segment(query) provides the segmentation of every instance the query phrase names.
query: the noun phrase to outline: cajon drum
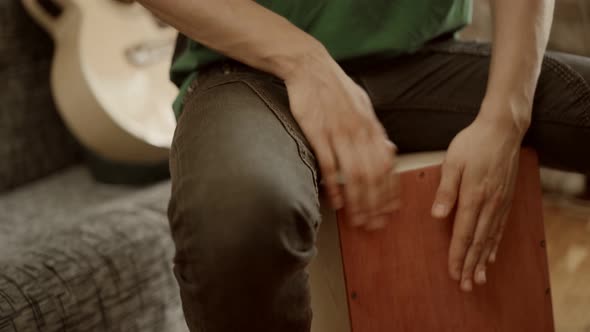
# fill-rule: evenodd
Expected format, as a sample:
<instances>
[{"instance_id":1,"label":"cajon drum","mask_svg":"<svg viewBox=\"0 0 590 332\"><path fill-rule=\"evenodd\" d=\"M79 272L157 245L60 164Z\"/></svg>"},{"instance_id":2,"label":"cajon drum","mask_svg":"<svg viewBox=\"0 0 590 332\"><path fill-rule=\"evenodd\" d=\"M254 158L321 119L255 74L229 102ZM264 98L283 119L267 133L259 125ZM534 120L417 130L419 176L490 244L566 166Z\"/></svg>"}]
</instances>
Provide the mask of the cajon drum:
<instances>
[{"instance_id":1,"label":"cajon drum","mask_svg":"<svg viewBox=\"0 0 590 332\"><path fill-rule=\"evenodd\" d=\"M474 332L550 332L554 329L542 214L542 205L538 163L534 152L523 149L513 205L498 254L497 262L488 266L488 283L483 286L475 286L471 294L460 291L458 283L449 277L447 264L453 219L437 220L429 215L441 174L440 167L445 153L425 153L400 157L399 168L402 189L402 206L385 229L372 233L348 227L332 213L325 214L318 238L318 255L310 267L310 273L314 314L312 332Z\"/></svg>"}]
</instances>

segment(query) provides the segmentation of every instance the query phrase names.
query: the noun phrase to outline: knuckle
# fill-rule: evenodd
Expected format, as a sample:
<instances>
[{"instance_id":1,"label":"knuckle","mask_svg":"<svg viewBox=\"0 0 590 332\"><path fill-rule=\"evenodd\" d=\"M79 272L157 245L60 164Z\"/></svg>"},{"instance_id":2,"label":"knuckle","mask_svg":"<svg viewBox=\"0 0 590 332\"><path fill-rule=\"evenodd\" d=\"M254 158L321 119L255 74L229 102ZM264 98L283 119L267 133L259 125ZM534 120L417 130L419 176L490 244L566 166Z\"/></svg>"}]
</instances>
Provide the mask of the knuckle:
<instances>
[{"instance_id":1,"label":"knuckle","mask_svg":"<svg viewBox=\"0 0 590 332\"><path fill-rule=\"evenodd\" d=\"M322 156L318 156L318 158L325 173L326 172L335 172L336 170L336 164L333 159L325 155L320 155Z\"/></svg>"},{"instance_id":2,"label":"knuckle","mask_svg":"<svg viewBox=\"0 0 590 332\"><path fill-rule=\"evenodd\" d=\"M326 186L325 191L326 189L326 195L327 193L328 197L335 199L340 198L342 198L342 194L340 190L337 186L333 185L329 186Z\"/></svg>"},{"instance_id":3,"label":"knuckle","mask_svg":"<svg viewBox=\"0 0 590 332\"><path fill-rule=\"evenodd\" d=\"M477 209L478 204L479 204L472 196L471 198L460 200L460 204L461 210L463 210L466 214L470 214Z\"/></svg>"},{"instance_id":4,"label":"knuckle","mask_svg":"<svg viewBox=\"0 0 590 332\"><path fill-rule=\"evenodd\" d=\"M360 115L360 119L359 123L363 130L358 131L358 133L364 135L364 138L369 139L379 134L379 129L370 113L366 112Z\"/></svg>"},{"instance_id":5,"label":"knuckle","mask_svg":"<svg viewBox=\"0 0 590 332\"><path fill-rule=\"evenodd\" d=\"M371 119L374 125L374 135L383 142L382 144L387 147L390 146L386 143L388 139L387 133L383 125L382 125L374 114L371 114Z\"/></svg>"},{"instance_id":6,"label":"knuckle","mask_svg":"<svg viewBox=\"0 0 590 332\"><path fill-rule=\"evenodd\" d=\"M492 250L496 250L497 246L498 247L501 240L501 237L499 236L497 236L493 238L491 245L494 249Z\"/></svg>"},{"instance_id":7,"label":"knuckle","mask_svg":"<svg viewBox=\"0 0 590 332\"><path fill-rule=\"evenodd\" d=\"M470 195L464 199L462 201L462 205L460 201L460 204L462 209L469 213L471 213L477 210L481 205L483 201L483 195L477 192L475 192Z\"/></svg>"},{"instance_id":8,"label":"knuckle","mask_svg":"<svg viewBox=\"0 0 590 332\"><path fill-rule=\"evenodd\" d=\"M506 226L506 222L505 221L501 223L498 229L496 236L499 238L501 238L502 237Z\"/></svg>"},{"instance_id":9,"label":"knuckle","mask_svg":"<svg viewBox=\"0 0 590 332\"><path fill-rule=\"evenodd\" d=\"M439 199L446 202L452 201L454 197L454 193L448 188L442 188L438 191L437 195L438 199Z\"/></svg>"},{"instance_id":10,"label":"knuckle","mask_svg":"<svg viewBox=\"0 0 590 332\"><path fill-rule=\"evenodd\" d=\"M324 156L319 156L318 158L320 165L321 169L325 176L333 175L336 171L336 165L332 158L328 158Z\"/></svg>"},{"instance_id":11,"label":"knuckle","mask_svg":"<svg viewBox=\"0 0 590 332\"><path fill-rule=\"evenodd\" d=\"M462 246L462 247L467 248L471 247L471 246L473 242L473 236L471 235L464 235L460 237L460 242Z\"/></svg>"},{"instance_id":12,"label":"knuckle","mask_svg":"<svg viewBox=\"0 0 590 332\"><path fill-rule=\"evenodd\" d=\"M484 242L480 240L476 240L478 241L474 241L471 246L471 250L473 251L476 256L479 256L482 252L484 248Z\"/></svg>"},{"instance_id":13,"label":"knuckle","mask_svg":"<svg viewBox=\"0 0 590 332\"><path fill-rule=\"evenodd\" d=\"M498 208L502 206L505 200L505 196L501 193L495 193L490 199L490 203L494 208Z\"/></svg>"},{"instance_id":14,"label":"knuckle","mask_svg":"<svg viewBox=\"0 0 590 332\"><path fill-rule=\"evenodd\" d=\"M494 245L498 245L501 242L502 238L502 234L501 232L497 234L494 239Z\"/></svg>"},{"instance_id":15,"label":"knuckle","mask_svg":"<svg viewBox=\"0 0 590 332\"><path fill-rule=\"evenodd\" d=\"M476 205L482 203L486 197L486 193L484 188L480 187L479 186L472 194L472 203Z\"/></svg>"},{"instance_id":16,"label":"knuckle","mask_svg":"<svg viewBox=\"0 0 590 332\"><path fill-rule=\"evenodd\" d=\"M492 234L493 235L490 235L486 238L485 243L486 241L486 246L493 246L496 240L496 236Z\"/></svg>"},{"instance_id":17,"label":"knuckle","mask_svg":"<svg viewBox=\"0 0 590 332\"><path fill-rule=\"evenodd\" d=\"M371 106L372 105L371 100L368 94L364 89L359 86L358 87L359 95L360 99L364 104L365 105Z\"/></svg>"},{"instance_id":18,"label":"knuckle","mask_svg":"<svg viewBox=\"0 0 590 332\"><path fill-rule=\"evenodd\" d=\"M463 261L460 259L456 258L449 260L449 269L451 273L460 273L460 270L461 272L463 265Z\"/></svg>"},{"instance_id":19,"label":"knuckle","mask_svg":"<svg viewBox=\"0 0 590 332\"><path fill-rule=\"evenodd\" d=\"M447 158L443 161L442 168L444 172L457 172L459 169L459 165L455 160Z\"/></svg>"},{"instance_id":20,"label":"knuckle","mask_svg":"<svg viewBox=\"0 0 590 332\"><path fill-rule=\"evenodd\" d=\"M443 174L447 174L456 172L457 168L456 164L454 162L450 162L446 161L442 164L442 168Z\"/></svg>"},{"instance_id":21,"label":"knuckle","mask_svg":"<svg viewBox=\"0 0 590 332\"><path fill-rule=\"evenodd\" d=\"M378 175L375 180L378 181L382 181L385 177L389 176L393 169L393 162L392 158L386 158L381 162L379 166Z\"/></svg>"},{"instance_id":22,"label":"knuckle","mask_svg":"<svg viewBox=\"0 0 590 332\"><path fill-rule=\"evenodd\" d=\"M364 171L359 168L354 168L350 170L349 175L350 179L353 184L363 184L367 182L367 175Z\"/></svg>"},{"instance_id":23,"label":"knuckle","mask_svg":"<svg viewBox=\"0 0 590 332\"><path fill-rule=\"evenodd\" d=\"M334 134L334 141L342 143L346 142L352 137L356 137L361 130L358 129L361 128L361 127L359 122L350 122L344 124L337 129L337 130Z\"/></svg>"}]
</instances>

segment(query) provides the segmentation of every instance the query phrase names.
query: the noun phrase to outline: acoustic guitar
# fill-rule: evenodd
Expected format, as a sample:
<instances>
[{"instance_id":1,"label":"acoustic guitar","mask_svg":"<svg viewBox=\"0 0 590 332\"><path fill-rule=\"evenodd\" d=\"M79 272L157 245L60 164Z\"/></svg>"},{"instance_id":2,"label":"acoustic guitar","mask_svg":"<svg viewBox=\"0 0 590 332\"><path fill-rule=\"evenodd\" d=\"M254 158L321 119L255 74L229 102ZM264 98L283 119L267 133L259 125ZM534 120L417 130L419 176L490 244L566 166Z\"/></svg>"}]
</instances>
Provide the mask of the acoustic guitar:
<instances>
[{"instance_id":1,"label":"acoustic guitar","mask_svg":"<svg viewBox=\"0 0 590 332\"><path fill-rule=\"evenodd\" d=\"M55 39L56 49L52 67L51 82L52 92L60 113L65 123L86 149L101 159L128 164L153 164L167 159L175 126L175 122L171 106L178 90L168 79L168 70L170 66L176 34L175 30L162 24L141 5L128 1L98 0L21 0L28 12Z\"/></svg>"}]
</instances>

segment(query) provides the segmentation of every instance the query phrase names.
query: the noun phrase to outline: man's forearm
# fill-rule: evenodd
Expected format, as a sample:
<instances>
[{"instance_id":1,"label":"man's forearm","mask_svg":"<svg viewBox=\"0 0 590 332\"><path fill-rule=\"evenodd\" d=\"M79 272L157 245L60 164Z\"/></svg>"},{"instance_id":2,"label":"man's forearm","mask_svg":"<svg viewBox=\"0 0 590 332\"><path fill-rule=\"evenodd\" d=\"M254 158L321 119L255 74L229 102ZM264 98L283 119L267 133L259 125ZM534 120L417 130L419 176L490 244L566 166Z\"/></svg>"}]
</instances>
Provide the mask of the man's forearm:
<instances>
[{"instance_id":1,"label":"man's forearm","mask_svg":"<svg viewBox=\"0 0 590 332\"><path fill-rule=\"evenodd\" d=\"M317 58L321 61L329 57L327 52L318 41L283 18L253 1L233 0L139 0L140 3L170 24L189 37L225 55L259 69L276 75L284 79L303 61L313 58Z\"/></svg>"},{"instance_id":2,"label":"man's forearm","mask_svg":"<svg viewBox=\"0 0 590 332\"><path fill-rule=\"evenodd\" d=\"M482 116L503 117L510 117L517 129L524 131L529 125L534 94L550 30L554 5L554 0L526 0L522 1L504 0L495 0L491 2L493 14L493 50L486 96L483 104L507 103L509 105L489 105L492 107L482 107ZM510 114L498 114L498 112L506 112Z\"/></svg>"}]
</instances>

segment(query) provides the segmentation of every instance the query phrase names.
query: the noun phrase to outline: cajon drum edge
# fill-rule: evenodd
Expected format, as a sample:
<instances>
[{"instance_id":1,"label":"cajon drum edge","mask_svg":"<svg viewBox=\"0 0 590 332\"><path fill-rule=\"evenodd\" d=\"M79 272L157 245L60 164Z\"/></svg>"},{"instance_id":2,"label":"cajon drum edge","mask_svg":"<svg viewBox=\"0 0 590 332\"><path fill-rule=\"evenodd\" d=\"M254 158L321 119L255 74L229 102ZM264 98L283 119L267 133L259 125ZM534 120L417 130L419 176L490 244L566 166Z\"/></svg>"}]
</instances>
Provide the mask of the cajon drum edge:
<instances>
[{"instance_id":1,"label":"cajon drum edge","mask_svg":"<svg viewBox=\"0 0 590 332\"><path fill-rule=\"evenodd\" d=\"M506 231L511 233L505 237L500 249L498 262L489 268L489 283L470 294L461 293L457 284L448 277L446 263L452 219L436 222L429 219L430 208L440 176L440 166L445 153L428 153L401 157L397 169L401 174L401 182L408 190L402 189L402 198L410 199L387 229L372 234L339 225L334 214L326 210L318 239L318 256L310 266L312 297L312 306L314 310L313 332L323 332L454 331L495 331L504 332L537 331L554 331L542 218L538 164L533 151L523 151L513 210ZM409 238L395 236L401 232L410 232ZM421 263L412 263L409 250ZM410 248L396 247L396 243ZM399 251L391 254L392 247ZM391 283L403 288L396 289ZM513 268L509 263L517 263Z\"/></svg>"}]
</instances>

